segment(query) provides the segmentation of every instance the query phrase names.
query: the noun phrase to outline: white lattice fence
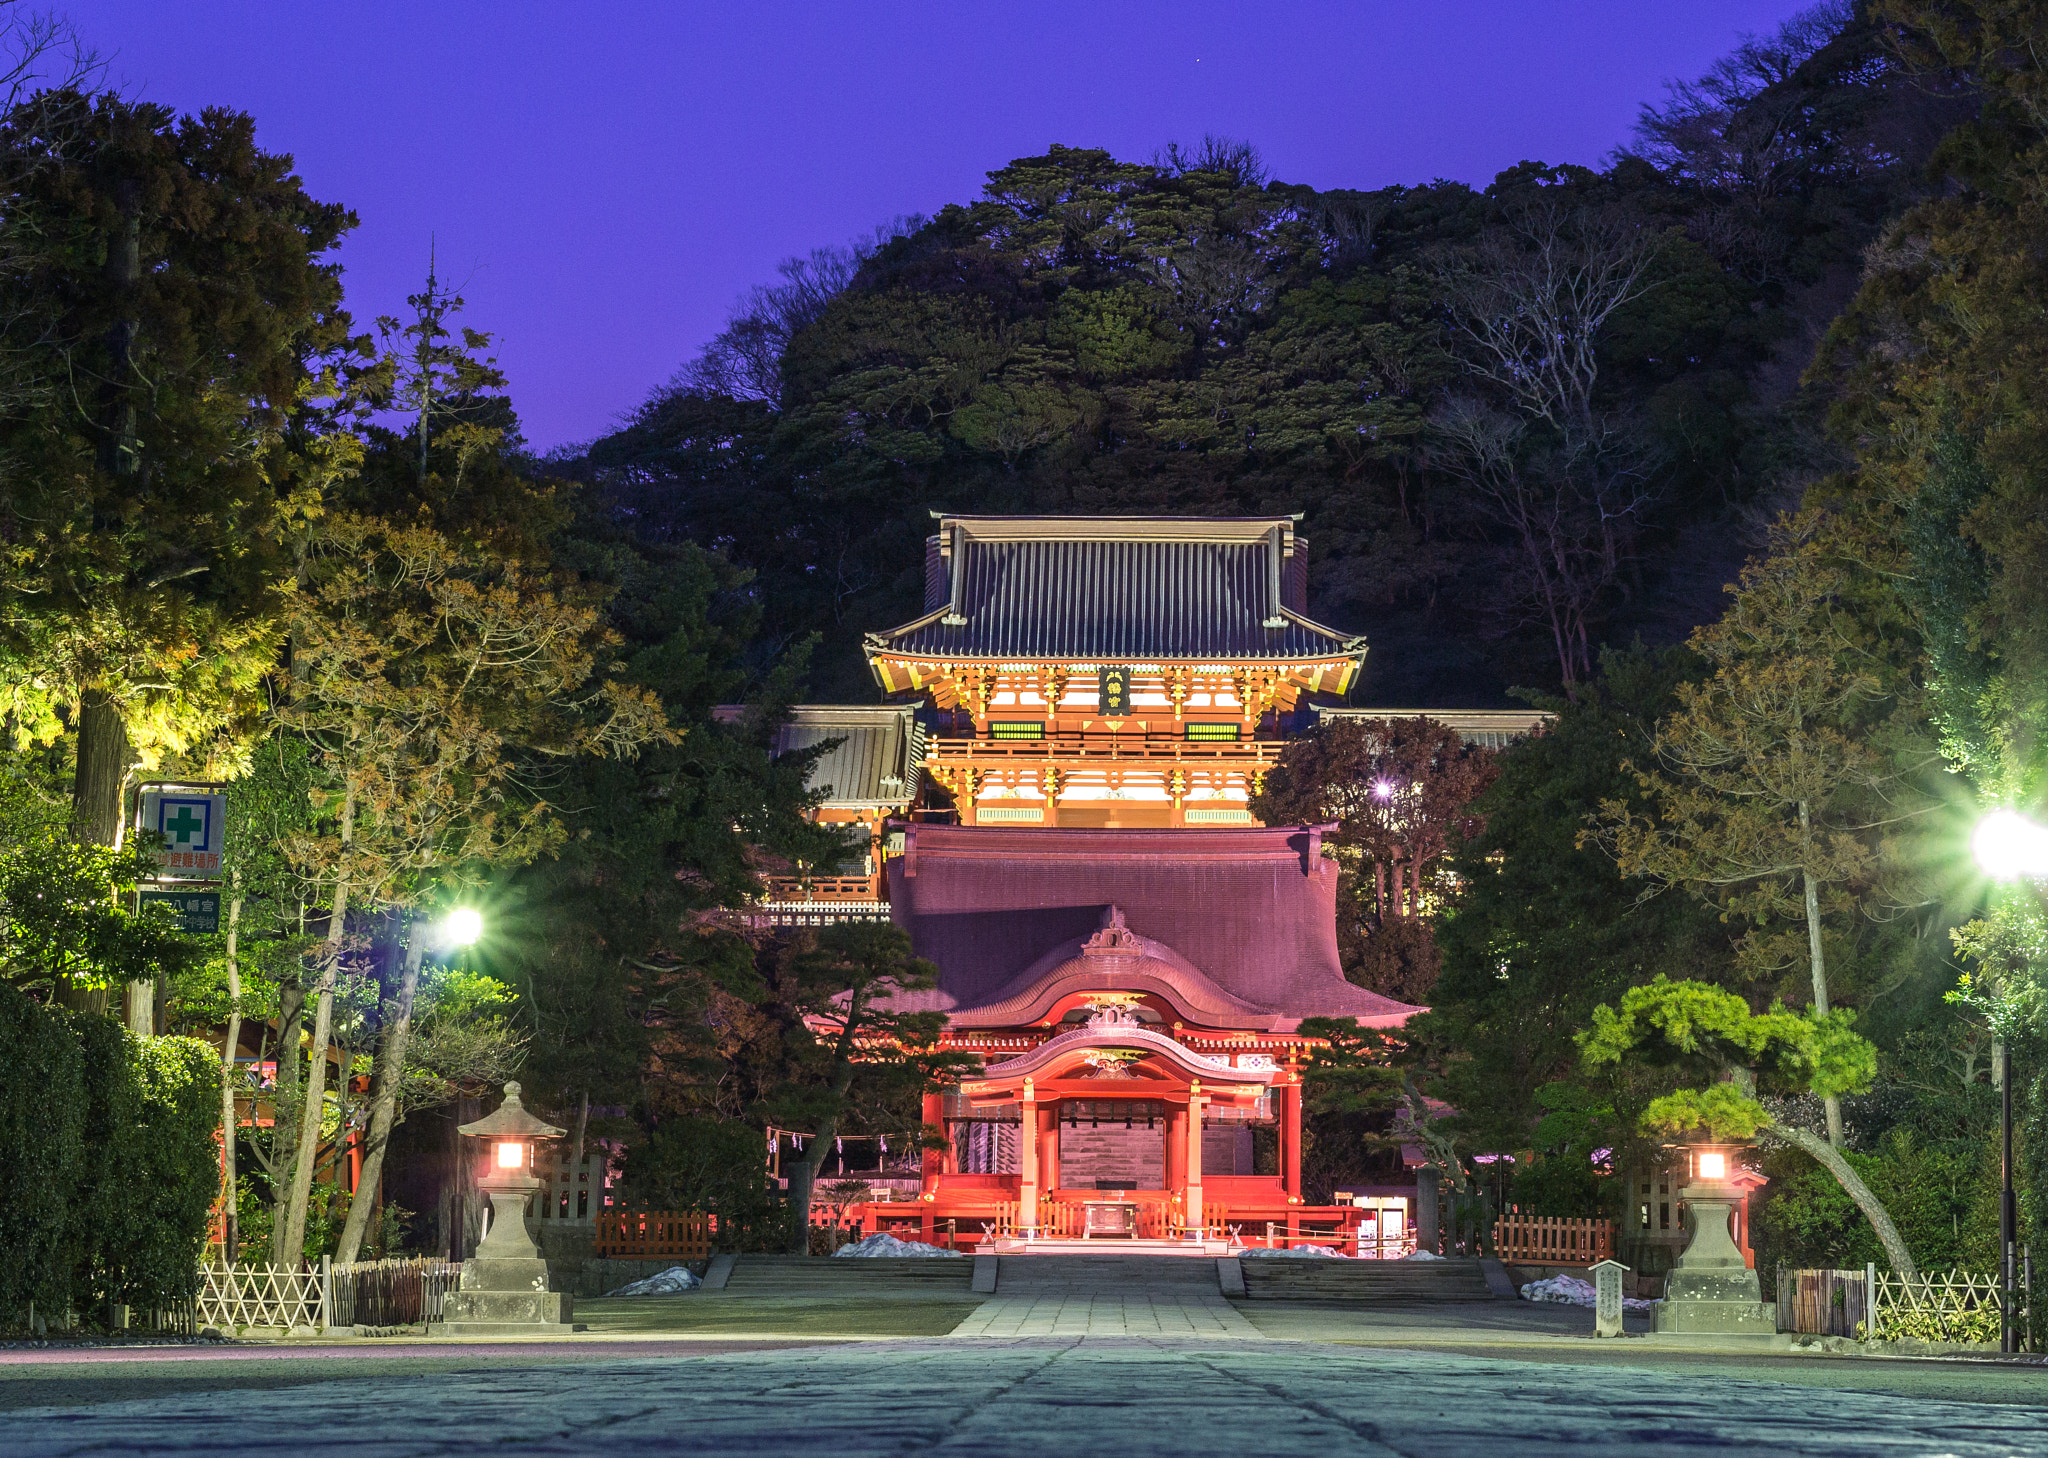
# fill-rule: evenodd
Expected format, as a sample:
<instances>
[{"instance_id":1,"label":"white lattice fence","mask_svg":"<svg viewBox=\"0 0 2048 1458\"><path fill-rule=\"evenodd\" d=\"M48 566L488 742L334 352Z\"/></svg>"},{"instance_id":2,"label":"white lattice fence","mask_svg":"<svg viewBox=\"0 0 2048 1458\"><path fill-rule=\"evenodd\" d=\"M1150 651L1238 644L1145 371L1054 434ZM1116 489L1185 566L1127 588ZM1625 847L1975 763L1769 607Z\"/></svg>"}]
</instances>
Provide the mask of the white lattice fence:
<instances>
[{"instance_id":1,"label":"white lattice fence","mask_svg":"<svg viewBox=\"0 0 2048 1458\"><path fill-rule=\"evenodd\" d=\"M323 1276L320 1270L266 1265L224 1266L212 1263L202 1269L196 1316L200 1327L227 1330L246 1328L315 1328L326 1326Z\"/></svg>"},{"instance_id":2,"label":"white lattice fence","mask_svg":"<svg viewBox=\"0 0 2048 1458\"><path fill-rule=\"evenodd\" d=\"M2000 1340L2002 1293L1999 1277L1954 1271L1905 1277L1871 1268L1867 1279L1871 1287L1874 1328L1871 1334L1881 1339L1913 1338L1922 1340L1988 1343Z\"/></svg>"}]
</instances>

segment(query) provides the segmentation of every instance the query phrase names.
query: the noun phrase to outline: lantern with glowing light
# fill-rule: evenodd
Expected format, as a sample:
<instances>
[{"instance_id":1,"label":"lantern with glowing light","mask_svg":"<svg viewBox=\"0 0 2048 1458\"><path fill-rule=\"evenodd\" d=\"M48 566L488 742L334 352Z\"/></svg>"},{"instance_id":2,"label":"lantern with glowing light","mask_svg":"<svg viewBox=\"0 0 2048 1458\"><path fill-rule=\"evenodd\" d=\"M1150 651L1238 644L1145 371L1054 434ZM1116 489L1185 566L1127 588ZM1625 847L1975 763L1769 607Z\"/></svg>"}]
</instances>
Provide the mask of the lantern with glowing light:
<instances>
[{"instance_id":1,"label":"lantern with glowing light","mask_svg":"<svg viewBox=\"0 0 2048 1458\"><path fill-rule=\"evenodd\" d=\"M1736 1236L1737 1221L1745 1221L1748 1191L1766 1181L1739 1163L1740 1145L1693 1144L1680 1147L1687 1158L1689 1182L1678 1191L1686 1209L1693 1237L1666 1279L1664 1298L1656 1307L1657 1331L1706 1332L1768 1336L1776 1333L1776 1311L1761 1302L1759 1280Z\"/></svg>"},{"instance_id":2,"label":"lantern with glowing light","mask_svg":"<svg viewBox=\"0 0 2048 1458\"><path fill-rule=\"evenodd\" d=\"M530 1173L533 1147L538 1140L563 1137L564 1131L540 1120L522 1106L519 1083L506 1083L504 1102L490 1116L459 1127L460 1134L485 1142L488 1153L478 1184L491 1201L490 1226L471 1259L464 1262L459 1290L448 1294L446 1327L450 1334L484 1335L529 1332L536 1327L567 1325L571 1314L571 1296L550 1290L546 1263L535 1247L525 1224L525 1204L542 1183Z\"/></svg>"}]
</instances>

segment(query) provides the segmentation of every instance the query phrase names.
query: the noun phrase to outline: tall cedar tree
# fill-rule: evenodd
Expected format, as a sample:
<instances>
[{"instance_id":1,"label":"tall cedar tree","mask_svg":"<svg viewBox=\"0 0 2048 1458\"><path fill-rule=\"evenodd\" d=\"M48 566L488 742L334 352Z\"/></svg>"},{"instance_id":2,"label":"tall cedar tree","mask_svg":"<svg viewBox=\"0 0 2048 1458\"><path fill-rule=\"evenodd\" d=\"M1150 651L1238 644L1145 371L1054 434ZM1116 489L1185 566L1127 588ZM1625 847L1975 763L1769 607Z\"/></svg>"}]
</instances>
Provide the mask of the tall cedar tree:
<instances>
[{"instance_id":1,"label":"tall cedar tree","mask_svg":"<svg viewBox=\"0 0 2048 1458\"><path fill-rule=\"evenodd\" d=\"M1771 553L1745 569L1723 619L1696 630L1689 645L1711 670L1705 680L1678 686L1679 708L1660 724L1639 782L1656 807L1648 814L1621 799L1603 803L1594 831L1628 877L1646 877L1709 897L1749 930L1738 945L1738 966L1756 988L1771 988L1790 967L1805 971L1816 1016L1831 1011L1827 918L1883 905L1879 839L1898 833L1927 806L1914 777L1930 766L1917 738L1920 706L1910 664L1887 627L1886 548L1817 512L1779 523ZM1825 1100L1829 1141L1839 1149L1845 1138L1839 1099Z\"/></svg>"},{"instance_id":2,"label":"tall cedar tree","mask_svg":"<svg viewBox=\"0 0 2048 1458\"><path fill-rule=\"evenodd\" d=\"M945 1020L942 1012L899 1012L891 1005L898 995L935 988L939 969L912 954L907 934L884 923L848 922L819 931L814 946L780 962L771 993L788 1030L795 1072L767 1101L766 1111L782 1127L799 1128L811 1136L801 1158L789 1169L789 1250L796 1255L808 1252L810 1208L818 1173L849 1113L859 1105L892 1102L947 1081L980 1062L976 1057L935 1051ZM940 1131L919 1127L904 1131L913 1145L940 1138Z\"/></svg>"}]
</instances>

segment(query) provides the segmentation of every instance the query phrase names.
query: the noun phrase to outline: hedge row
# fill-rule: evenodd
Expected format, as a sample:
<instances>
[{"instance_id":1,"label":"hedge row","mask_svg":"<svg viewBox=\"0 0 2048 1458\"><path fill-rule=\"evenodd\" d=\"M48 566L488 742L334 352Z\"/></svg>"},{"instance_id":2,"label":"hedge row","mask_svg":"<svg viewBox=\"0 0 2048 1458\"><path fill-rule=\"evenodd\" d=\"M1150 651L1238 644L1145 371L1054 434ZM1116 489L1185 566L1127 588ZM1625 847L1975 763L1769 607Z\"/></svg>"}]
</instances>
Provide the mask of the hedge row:
<instances>
[{"instance_id":1,"label":"hedge row","mask_svg":"<svg viewBox=\"0 0 2048 1458\"><path fill-rule=\"evenodd\" d=\"M111 1300L147 1310L190 1296L206 1240L208 1215L218 1181L215 1133L219 1119L219 1066L214 1050L189 1038L138 1038L110 1017L44 1006L16 989L0 983L0 1144L9 1165L0 1181L0 1326L25 1323L30 1306L54 1318L67 1310L88 1314Z\"/></svg>"}]
</instances>

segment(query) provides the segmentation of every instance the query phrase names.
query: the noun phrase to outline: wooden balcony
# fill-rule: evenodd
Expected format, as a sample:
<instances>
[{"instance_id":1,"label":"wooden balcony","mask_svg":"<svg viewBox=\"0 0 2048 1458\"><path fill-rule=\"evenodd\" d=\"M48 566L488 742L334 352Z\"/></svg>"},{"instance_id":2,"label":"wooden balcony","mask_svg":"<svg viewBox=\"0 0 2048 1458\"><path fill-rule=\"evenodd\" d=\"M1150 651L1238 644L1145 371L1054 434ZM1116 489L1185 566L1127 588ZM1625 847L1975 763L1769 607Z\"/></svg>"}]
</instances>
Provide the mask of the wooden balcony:
<instances>
[{"instance_id":1,"label":"wooden balcony","mask_svg":"<svg viewBox=\"0 0 2048 1458\"><path fill-rule=\"evenodd\" d=\"M928 767L950 765L999 768L1046 764L1062 767L1135 765L1149 767L1186 766L1260 772L1276 764L1286 745L1279 740L1193 741L1139 735L1059 734L1037 739L989 739L943 738L930 741L925 762Z\"/></svg>"},{"instance_id":2,"label":"wooden balcony","mask_svg":"<svg viewBox=\"0 0 2048 1458\"><path fill-rule=\"evenodd\" d=\"M890 915L884 876L859 876L769 877L766 898L745 915L755 926L820 926L848 920L887 920Z\"/></svg>"}]
</instances>

